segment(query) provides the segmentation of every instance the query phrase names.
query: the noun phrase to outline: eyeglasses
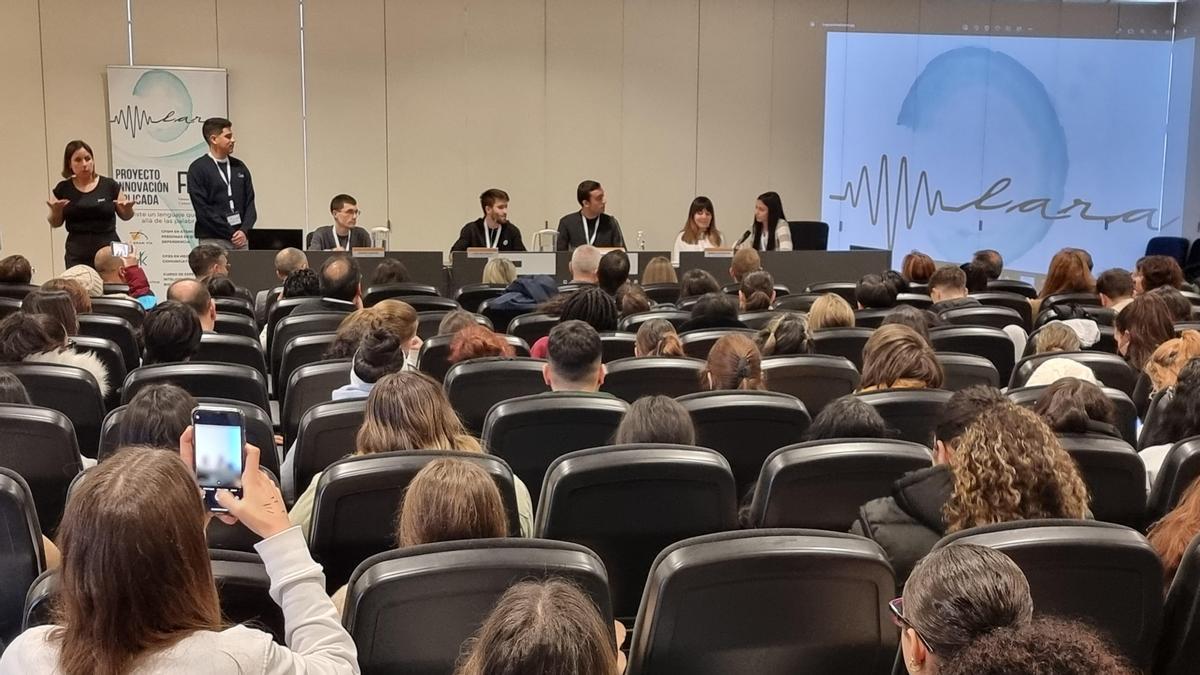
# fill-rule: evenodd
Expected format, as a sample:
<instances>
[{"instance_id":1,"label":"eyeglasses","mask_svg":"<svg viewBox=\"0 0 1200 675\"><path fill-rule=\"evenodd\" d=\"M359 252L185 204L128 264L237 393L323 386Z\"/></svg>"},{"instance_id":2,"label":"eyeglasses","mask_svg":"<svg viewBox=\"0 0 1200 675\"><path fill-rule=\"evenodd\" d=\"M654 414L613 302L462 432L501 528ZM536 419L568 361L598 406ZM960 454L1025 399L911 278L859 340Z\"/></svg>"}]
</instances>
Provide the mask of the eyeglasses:
<instances>
[{"instance_id":1,"label":"eyeglasses","mask_svg":"<svg viewBox=\"0 0 1200 675\"><path fill-rule=\"evenodd\" d=\"M912 623L904 616L904 602L903 597L898 597L888 602L888 607L893 615L893 622L900 628L908 628L914 631L920 640L925 644L926 648L931 654L936 653L930 644L920 633Z\"/></svg>"},{"instance_id":2,"label":"eyeglasses","mask_svg":"<svg viewBox=\"0 0 1200 675\"><path fill-rule=\"evenodd\" d=\"M340 212L347 214L347 215L358 216L362 214L362 211L356 208L345 208Z\"/></svg>"}]
</instances>

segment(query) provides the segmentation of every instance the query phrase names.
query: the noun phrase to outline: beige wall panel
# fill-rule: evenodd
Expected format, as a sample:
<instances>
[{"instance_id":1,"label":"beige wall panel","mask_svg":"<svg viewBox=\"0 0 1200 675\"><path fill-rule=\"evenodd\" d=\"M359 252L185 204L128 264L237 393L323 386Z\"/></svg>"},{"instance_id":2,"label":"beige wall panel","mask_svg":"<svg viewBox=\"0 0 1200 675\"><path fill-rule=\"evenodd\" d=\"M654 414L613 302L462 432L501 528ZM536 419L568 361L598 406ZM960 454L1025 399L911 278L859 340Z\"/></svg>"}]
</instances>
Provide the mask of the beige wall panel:
<instances>
[{"instance_id":1,"label":"beige wall panel","mask_svg":"<svg viewBox=\"0 0 1200 675\"><path fill-rule=\"evenodd\" d=\"M730 3L719 0L702 0L700 10L699 95L697 166L697 190L713 200L723 232L732 244L751 223L755 196L767 190L778 188L787 211L792 194L788 185L774 185L769 174L772 98L772 1L764 0Z\"/></svg>"},{"instance_id":2,"label":"beige wall panel","mask_svg":"<svg viewBox=\"0 0 1200 675\"><path fill-rule=\"evenodd\" d=\"M299 9L296 0L218 0L220 66L228 69L230 115L238 139L237 156L244 160L252 172L258 215L257 228L292 228L304 224L304 183L299 40Z\"/></svg>"},{"instance_id":3,"label":"beige wall panel","mask_svg":"<svg viewBox=\"0 0 1200 675\"><path fill-rule=\"evenodd\" d=\"M308 222L311 228L331 223L329 201L335 194L346 193L355 196L363 213L358 224L369 229L387 225L387 136L384 16L384 0L307 0L305 4L305 42L309 194Z\"/></svg>"},{"instance_id":4,"label":"beige wall panel","mask_svg":"<svg viewBox=\"0 0 1200 675\"><path fill-rule=\"evenodd\" d=\"M107 123L106 65L126 64L128 59L125 0L42 0L40 8L41 51L45 101L47 176L46 191L60 179L61 159L64 146L70 139L83 138L93 147L98 173L111 176ZM54 272L62 271L65 234L61 227L53 233L52 258ZM39 268L39 278L48 278L47 269Z\"/></svg>"},{"instance_id":5,"label":"beige wall panel","mask_svg":"<svg viewBox=\"0 0 1200 675\"><path fill-rule=\"evenodd\" d=\"M414 250L448 250L467 214L470 195L464 193L468 148L465 136L468 105L476 101L468 92L465 53L465 5L463 0L408 0L387 4L386 16L388 167L390 216L392 221L391 248ZM499 35L496 44L506 44Z\"/></svg>"},{"instance_id":6,"label":"beige wall panel","mask_svg":"<svg viewBox=\"0 0 1200 675\"><path fill-rule=\"evenodd\" d=\"M55 167L49 167L43 99L38 0L12 0L6 8L5 21L0 23L0 60L8 65L5 80L6 95L0 99L0 128L20 129L20 133L9 134L7 155L20 159L21 170L7 170L5 180L0 181L0 203L7 205L0 220L0 255L23 254L31 260L38 280L48 279L53 265L52 260L57 257L61 267L62 249L52 249L50 229L45 220L48 191L58 179L47 179ZM53 156L61 157L61 147Z\"/></svg>"},{"instance_id":7,"label":"beige wall panel","mask_svg":"<svg viewBox=\"0 0 1200 675\"><path fill-rule=\"evenodd\" d=\"M621 217L625 214L622 166L622 65L623 4L618 0L591 3L587 0L548 0L546 22L545 204L543 219L554 229L562 215L579 209L574 195L578 183L585 179L596 179L605 186L609 211ZM533 233L521 221L527 239Z\"/></svg>"},{"instance_id":8,"label":"beige wall panel","mask_svg":"<svg viewBox=\"0 0 1200 675\"><path fill-rule=\"evenodd\" d=\"M134 63L141 65L162 65L204 67L216 67L218 61L217 42L217 0L132 0Z\"/></svg>"},{"instance_id":9,"label":"beige wall panel","mask_svg":"<svg viewBox=\"0 0 1200 675\"><path fill-rule=\"evenodd\" d=\"M511 0L501 3L490 0L472 0L467 7L465 40L466 64L466 127L465 131L466 175L458 200L450 210L460 214L460 219L445 225L460 224L481 216L478 196L485 188L498 187L508 192L513 200L509 216L522 229L523 237L531 237L549 216L544 213L546 176L544 150L546 141L545 72L545 0Z\"/></svg>"},{"instance_id":10,"label":"beige wall panel","mask_svg":"<svg viewBox=\"0 0 1200 675\"><path fill-rule=\"evenodd\" d=\"M687 214L687 209L696 192L696 118L699 3L695 0L675 0L652 2L629 0L624 7L624 47L622 131L622 210L609 209L620 219L627 246L635 248L638 229L644 231L647 249L669 249Z\"/></svg>"}]
</instances>

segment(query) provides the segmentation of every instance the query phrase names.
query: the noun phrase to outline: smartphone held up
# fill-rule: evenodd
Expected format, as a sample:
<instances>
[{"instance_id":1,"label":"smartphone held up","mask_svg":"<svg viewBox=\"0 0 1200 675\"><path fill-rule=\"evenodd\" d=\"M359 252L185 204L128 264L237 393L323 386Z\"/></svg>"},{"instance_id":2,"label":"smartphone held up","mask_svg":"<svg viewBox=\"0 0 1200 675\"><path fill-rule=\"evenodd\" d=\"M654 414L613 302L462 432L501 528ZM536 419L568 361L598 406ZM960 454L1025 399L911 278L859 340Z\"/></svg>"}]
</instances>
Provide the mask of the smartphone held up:
<instances>
[{"instance_id":1,"label":"smartphone held up","mask_svg":"<svg viewBox=\"0 0 1200 675\"><path fill-rule=\"evenodd\" d=\"M214 512L227 512L216 501L217 490L227 490L239 498L242 494L242 477L244 466L245 423L243 413L235 408L219 406L199 406L192 411L192 420L194 431L194 467L198 482L202 490L206 508Z\"/></svg>"}]
</instances>

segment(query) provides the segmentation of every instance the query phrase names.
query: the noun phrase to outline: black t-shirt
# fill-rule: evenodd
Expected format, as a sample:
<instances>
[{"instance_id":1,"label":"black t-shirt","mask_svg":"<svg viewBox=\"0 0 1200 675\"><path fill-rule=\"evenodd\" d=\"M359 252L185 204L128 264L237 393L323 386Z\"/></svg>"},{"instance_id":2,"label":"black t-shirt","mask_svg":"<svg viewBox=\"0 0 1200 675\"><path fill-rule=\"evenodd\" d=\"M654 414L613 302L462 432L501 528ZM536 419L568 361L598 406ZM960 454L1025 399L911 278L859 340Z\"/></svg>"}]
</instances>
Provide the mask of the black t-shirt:
<instances>
[{"instance_id":1,"label":"black t-shirt","mask_svg":"<svg viewBox=\"0 0 1200 675\"><path fill-rule=\"evenodd\" d=\"M120 191L118 183L111 178L100 176L96 187L89 192L80 192L71 179L63 180L55 186L53 193L57 199L65 199L70 202L64 207L63 213L66 231L71 234L104 234L115 233L116 221L115 203Z\"/></svg>"}]
</instances>

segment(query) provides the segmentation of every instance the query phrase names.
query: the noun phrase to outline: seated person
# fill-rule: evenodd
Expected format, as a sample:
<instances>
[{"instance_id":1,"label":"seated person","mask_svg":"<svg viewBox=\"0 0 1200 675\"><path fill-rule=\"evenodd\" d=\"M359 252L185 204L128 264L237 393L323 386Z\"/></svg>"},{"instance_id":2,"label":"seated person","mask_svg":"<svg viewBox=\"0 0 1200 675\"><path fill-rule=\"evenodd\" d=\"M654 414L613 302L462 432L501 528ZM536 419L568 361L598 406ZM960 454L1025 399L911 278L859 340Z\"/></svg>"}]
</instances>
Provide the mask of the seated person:
<instances>
[{"instance_id":1,"label":"seated person","mask_svg":"<svg viewBox=\"0 0 1200 675\"><path fill-rule=\"evenodd\" d=\"M214 274L228 275L229 271L228 256L227 252L220 247L212 244L200 244L191 250L188 257L188 264L195 278L201 281Z\"/></svg>"},{"instance_id":2,"label":"seated person","mask_svg":"<svg viewBox=\"0 0 1200 675\"><path fill-rule=\"evenodd\" d=\"M815 331L827 328L842 328L855 326L854 310L846 300L834 293L826 293L815 300L811 306L807 316L809 331Z\"/></svg>"},{"instance_id":3,"label":"seated person","mask_svg":"<svg viewBox=\"0 0 1200 675\"><path fill-rule=\"evenodd\" d=\"M1191 302L1183 295L1181 291L1170 286L1161 286L1149 292L1149 294L1159 295L1166 303L1173 321L1178 322L1186 322L1191 321L1193 308Z\"/></svg>"},{"instance_id":4,"label":"seated person","mask_svg":"<svg viewBox=\"0 0 1200 675\"><path fill-rule=\"evenodd\" d=\"M1082 363L1066 357L1055 357L1042 362L1034 371L1024 385L1030 387L1048 385L1063 378L1072 378L1099 385L1100 383L1091 369Z\"/></svg>"},{"instance_id":5,"label":"seated person","mask_svg":"<svg viewBox=\"0 0 1200 675\"><path fill-rule=\"evenodd\" d=\"M450 346L450 353L447 361L452 364L476 358L495 357L511 357L515 355L515 349L503 337L485 326L478 324L472 319L470 325L465 326L456 332Z\"/></svg>"},{"instance_id":6,"label":"seated person","mask_svg":"<svg viewBox=\"0 0 1200 675\"><path fill-rule=\"evenodd\" d=\"M890 269L882 272L880 276L884 282L894 288L897 294L910 292L909 283L899 271Z\"/></svg>"},{"instance_id":7,"label":"seated person","mask_svg":"<svg viewBox=\"0 0 1200 675\"><path fill-rule=\"evenodd\" d=\"M485 264L481 279L481 283L492 285L506 287L514 281L518 276L516 267L512 261L503 257L493 257Z\"/></svg>"},{"instance_id":8,"label":"seated person","mask_svg":"<svg viewBox=\"0 0 1200 675\"><path fill-rule=\"evenodd\" d=\"M875 408L853 395L845 395L831 402L816 415L803 437L803 441L858 438L867 439L889 439L898 437L898 432L887 424Z\"/></svg>"},{"instance_id":9,"label":"seated person","mask_svg":"<svg viewBox=\"0 0 1200 675\"><path fill-rule=\"evenodd\" d=\"M294 271L309 268L309 264L306 254L299 249L292 247L288 247L277 252L274 261L274 266L277 278L281 282L287 278Z\"/></svg>"},{"instance_id":10,"label":"seated person","mask_svg":"<svg viewBox=\"0 0 1200 675\"><path fill-rule=\"evenodd\" d=\"M678 333L683 333L694 330L721 328L746 328L745 324L738 319L738 308L737 301L729 295L716 291L701 296L692 309L691 318L679 326Z\"/></svg>"},{"instance_id":11,"label":"seated person","mask_svg":"<svg viewBox=\"0 0 1200 675\"><path fill-rule=\"evenodd\" d=\"M78 282L70 279L54 278L42 284L40 289L44 291L59 291L67 293L76 315L94 312L91 298Z\"/></svg>"},{"instance_id":12,"label":"seated person","mask_svg":"<svg viewBox=\"0 0 1200 675\"><path fill-rule=\"evenodd\" d=\"M415 365L422 343L417 334L419 323L419 315L411 305L390 297L370 307L354 311L345 317L339 325L333 342L327 349L323 356L325 360L334 359L352 358L361 345L361 341L367 334L379 330L383 330L395 336L404 352L405 361L404 370L416 370Z\"/></svg>"},{"instance_id":13,"label":"seated person","mask_svg":"<svg viewBox=\"0 0 1200 675\"><path fill-rule=\"evenodd\" d=\"M685 356L679 337L674 327L670 322L663 319L653 319L641 323L636 334L634 351L636 357L653 356L678 357Z\"/></svg>"},{"instance_id":14,"label":"seated person","mask_svg":"<svg viewBox=\"0 0 1200 675\"><path fill-rule=\"evenodd\" d=\"M858 309L884 309L893 307L896 302L896 298L899 292L896 286L885 281L883 277L877 274L869 274L862 277L856 285L855 294Z\"/></svg>"},{"instance_id":15,"label":"seated person","mask_svg":"<svg viewBox=\"0 0 1200 675\"><path fill-rule=\"evenodd\" d=\"M357 220L360 213L355 199L351 195L339 194L330 201L330 210L334 224L319 227L313 231L306 247L308 250L323 251L331 250L350 251L356 247L369 248L373 245L370 233L364 228L357 226Z\"/></svg>"},{"instance_id":16,"label":"seated person","mask_svg":"<svg viewBox=\"0 0 1200 675\"><path fill-rule=\"evenodd\" d=\"M461 309L457 309L449 312L444 316L439 323L437 335L453 335L465 327L478 324L474 314Z\"/></svg>"},{"instance_id":17,"label":"seated person","mask_svg":"<svg viewBox=\"0 0 1200 675\"><path fill-rule=\"evenodd\" d=\"M734 333L720 337L714 344L708 355L705 367L701 375L701 388L714 391L721 390L767 390L765 375L762 371L761 355L754 341L745 334Z\"/></svg>"},{"instance_id":18,"label":"seated person","mask_svg":"<svg viewBox=\"0 0 1200 675\"><path fill-rule=\"evenodd\" d=\"M1147 537L1150 543L1161 559L1164 571L1164 587L1169 589L1183 560L1184 555L1193 539L1200 534L1200 480L1193 479L1184 491L1177 505L1166 515L1151 525Z\"/></svg>"},{"instance_id":19,"label":"seated person","mask_svg":"<svg viewBox=\"0 0 1200 675\"><path fill-rule=\"evenodd\" d=\"M999 279L1003 271L1004 263L1002 255L997 251L993 249L984 249L975 252L971 262L980 267L984 272L989 281Z\"/></svg>"},{"instance_id":20,"label":"seated person","mask_svg":"<svg viewBox=\"0 0 1200 675\"><path fill-rule=\"evenodd\" d=\"M926 284L936 269L933 259L927 254L914 250L903 257L900 273L910 284Z\"/></svg>"},{"instance_id":21,"label":"seated person","mask_svg":"<svg viewBox=\"0 0 1200 675\"><path fill-rule=\"evenodd\" d=\"M935 389L941 387L944 377L943 369L932 348L916 331L904 325L892 324L875 329L863 349L863 366L859 392L866 392L889 389Z\"/></svg>"},{"instance_id":22,"label":"seated person","mask_svg":"<svg viewBox=\"0 0 1200 675\"><path fill-rule=\"evenodd\" d=\"M684 272L680 280L680 292L679 297L681 301L686 299L698 297L711 293L717 293L721 291L721 287L713 275L702 269L693 269Z\"/></svg>"},{"instance_id":23,"label":"seated person","mask_svg":"<svg viewBox=\"0 0 1200 675\"><path fill-rule=\"evenodd\" d=\"M321 296L320 300L298 306L292 311L291 316L298 316L311 313L336 312L352 312L363 307L360 269L354 257L343 254L335 254L324 260L319 272Z\"/></svg>"},{"instance_id":24,"label":"seated person","mask_svg":"<svg viewBox=\"0 0 1200 675\"><path fill-rule=\"evenodd\" d=\"M744 276L739 286L738 297L741 311L746 312L764 311L770 309L776 298L773 277L769 272L763 270L750 273Z\"/></svg>"},{"instance_id":25,"label":"seated person","mask_svg":"<svg viewBox=\"0 0 1200 675\"><path fill-rule=\"evenodd\" d=\"M967 281L965 272L957 266L947 265L938 268L930 278L928 284L930 297L933 302L932 311L939 313L953 309L982 306L977 299L968 296Z\"/></svg>"},{"instance_id":26,"label":"seated person","mask_svg":"<svg viewBox=\"0 0 1200 675\"><path fill-rule=\"evenodd\" d=\"M547 362L543 367L543 374L546 384L555 392L598 392L606 372L602 360L602 348L599 334L593 327L581 320L565 320L552 329L548 338Z\"/></svg>"},{"instance_id":27,"label":"seated person","mask_svg":"<svg viewBox=\"0 0 1200 675\"><path fill-rule=\"evenodd\" d=\"M383 258L373 272L370 287L402 283L410 283L412 279L405 265L400 260L393 258Z\"/></svg>"},{"instance_id":28,"label":"seated person","mask_svg":"<svg viewBox=\"0 0 1200 675\"><path fill-rule=\"evenodd\" d=\"M1109 675L1133 675L1139 672L1113 646L1084 623L1050 616L1040 616L1025 624L1005 626L980 635L974 642L958 651L953 659L937 671L942 675L1091 675L1098 673Z\"/></svg>"},{"instance_id":29,"label":"seated person","mask_svg":"<svg viewBox=\"0 0 1200 675\"><path fill-rule=\"evenodd\" d=\"M807 324L807 316L801 313L783 312L770 320L757 334L754 339L763 357L807 354L812 352L812 343Z\"/></svg>"},{"instance_id":30,"label":"seated person","mask_svg":"<svg viewBox=\"0 0 1200 675\"><path fill-rule=\"evenodd\" d=\"M628 280L630 271L630 262L627 254L622 250L614 250L606 253L601 257L597 267L597 282L600 288L611 295L615 295L618 288Z\"/></svg>"},{"instance_id":31,"label":"seated person","mask_svg":"<svg viewBox=\"0 0 1200 675\"><path fill-rule=\"evenodd\" d=\"M621 318L634 314L650 310L653 303L639 284L627 281L618 288L614 296L618 307L618 313Z\"/></svg>"},{"instance_id":32,"label":"seated person","mask_svg":"<svg viewBox=\"0 0 1200 675\"><path fill-rule=\"evenodd\" d=\"M1066 376L1057 380L1045 388L1033 409L1050 427L1057 434L1099 434L1120 439L1121 434L1116 427L1117 415L1114 404L1095 383Z\"/></svg>"},{"instance_id":33,"label":"seated person","mask_svg":"<svg viewBox=\"0 0 1200 675\"><path fill-rule=\"evenodd\" d=\"M29 260L24 255L14 254L0 259L0 283L11 284L30 284L32 280L33 268Z\"/></svg>"},{"instance_id":34,"label":"seated person","mask_svg":"<svg viewBox=\"0 0 1200 675\"><path fill-rule=\"evenodd\" d=\"M188 362L199 350L201 341L202 329L198 318L191 308L179 302L167 300L147 312L141 330L144 349L142 360L142 365Z\"/></svg>"},{"instance_id":35,"label":"seated person","mask_svg":"<svg viewBox=\"0 0 1200 675\"><path fill-rule=\"evenodd\" d=\"M63 290L49 290L37 289L27 294L21 303L21 310L30 314L50 316L60 324L68 337L73 337L79 335L78 313L70 292ZM78 285L71 281L59 280L64 282L64 287L75 287L71 290L78 291Z\"/></svg>"},{"instance_id":36,"label":"seated person","mask_svg":"<svg viewBox=\"0 0 1200 675\"><path fill-rule=\"evenodd\" d=\"M1034 336L1034 354L1041 354L1052 352L1071 352L1080 351L1082 347L1078 334L1062 321L1053 321L1048 323L1036 332Z\"/></svg>"},{"instance_id":37,"label":"seated person","mask_svg":"<svg viewBox=\"0 0 1200 675\"><path fill-rule=\"evenodd\" d=\"M450 251L465 251L469 248L484 248L505 251L526 251L520 230L516 225L508 220L507 213L509 202L509 195L503 190L494 188L484 191L480 196L480 204L483 213L482 217L466 224L461 228L458 238L451 246Z\"/></svg>"},{"instance_id":38,"label":"seated person","mask_svg":"<svg viewBox=\"0 0 1200 675\"><path fill-rule=\"evenodd\" d=\"M321 293L320 284L320 278L316 272L308 268L302 268L289 273L283 281L281 294L281 298L314 297L320 297Z\"/></svg>"},{"instance_id":39,"label":"seated person","mask_svg":"<svg viewBox=\"0 0 1200 675\"><path fill-rule=\"evenodd\" d=\"M926 341L931 343L930 330L947 324L938 314L928 310L918 309L910 305L898 305L888 312L879 326L895 324L901 324L911 328L923 337Z\"/></svg>"},{"instance_id":40,"label":"seated person","mask_svg":"<svg viewBox=\"0 0 1200 675\"><path fill-rule=\"evenodd\" d=\"M560 322L576 320L585 322L598 332L611 332L617 329L619 317L615 300L597 286L585 286L574 292L566 295L559 310ZM547 358L549 343L549 335L538 339L531 348L531 356L535 358Z\"/></svg>"},{"instance_id":41,"label":"seated person","mask_svg":"<svg viewBox=\"0 0 1200 675\"><path fill-rule=\"evenodd\" d=\"M660 284L678 284L679 280L676 272L671 262L667 257L661 256L656 256L647 263L640 276L640 281L642 285Z\"/></svg>"},{"instance_id":42,"label":"seated person","mask_svg":"<svg viewBox=\"0 0 1200 675\"><path fill-rule=\"evenodd\" d=\"M214 332L217 315L215 303L205 283L192 279L179 279L169 286L167 292L167 300L182 303L191 309L195 314L203 332Z\"/></svg>"},{"instance_id":43,"label":"seated person","mask_svg":"<svg viewBox=\"0 0 1200 675\"><path fill-rule=\"evenodd\" d=\"M191 423L192 410L199 404L192 395L177 385L168 383L154 383L141 388L126 406L117 429L117 447L139 446L165 449L179 452L179 439Z\"/></svg>"},{"instance_id":44,"label":"seated person","mask_svg":"<svg viewBox=\"0 0 1200 675\"><path fill-rule=\"evenodd\" d=\"M729 272L731 278L734 283L740 283L745 276L753 272L762 270L761 258L757 250L753 248L740 248L734 253Z\"/></svg>"},{"instance_id":45,"label":"seated person","mask_svg":"<svg viewBox=\"0 0 1200 675\"><path fill-rule=\"evenodd\" d=\"M1096 291L1100 298L1101 305L1119 312L1133 300L1134 294L1134 283L1132 273L1120 268L1112 268L1100 274L1096 279Z\"/></svg>"},{"instance_id":46,"label":"seated person","mask_svg":"<svg viewBox=\"0 0 1200 675\"><path fill-rule=\"evenodd\" d=\"M569 263L569 270L572 276L571 282L578 284L590 284L594 285L598 283L598 269L602 255L596 247L585 244L574 249Z\"/></svg>"},{"instance_id":47,"label":"seated person","mask_svg":"<svg viewBox=\"0 0 1200 675\"><path fill-rule=\"evenodd\" d=\"M111 246L104 246L95 253L94 266L104 284L126 284L129 288L128 293L117 293L114 297L129 297L138 300L146 308L152 307L154 295L150 287L149 282L144 270L139 266L137 256L133 255L123 258L113 255ZM141 298L151 298L148 302L142 302Z\"/></svg>"},{"instance_id":48,"label":"seated person","mask_svg":"<svg viewBox=\"0 0 1200 675\"><path fill-rule=\"evenodd\" d=\"M663 395L649 395L640 398L632 404L623 417L612 442L617 445L626 444L672 444L695 445L695 430L691 416L681 404L674 399Z\"/></svg>"},{"instance_id":49,"label":"seated person","mask_svg":"<svg viewBox=\"0 0 1200 675\"><path fill-rule=\"evenodd\" d=\"M236 286L228 276L222 275L212 275L205 280L204 284L208 290L211 298L238 298L240 295Z\"/></svg>"},{"instance_id":50,"label":"seated person","mask_svg":"<svg viewBox=\"0 0 1200 675\"><path fill-rule=\"evenodd\" d=\"M1156 417L1154 428L1144 429L1147 436L1143 441L1144 449L1139 452L1146 469L1148 487L1153 485L1159 471L1169 452L1175 443L1200 434L1200 359L1192 359L1180 370L1174 390L1174 395Z\"/></svg>"},{"instance_id":51,"label":"seated person","mask_svg":"<svg viewBox=\"0 0 1200 675\"><path fill-rule=\"evenodd\" d=\"M98 383L101 397L108 397L112 386L107 368L94 353L78 352L69 346L67 333L59 318L44 314L36 314L20 311L9 315L0 322L0 363L45 363L78 367L90 373Z\"/></svg>"},{"instance_id":52,"label":"seated person","mask_svg":"<svg viewBox=\"0 0 1200 675\"><path fill-rule=\"evenodd\" d=\"M1185 282L1184 274L1177 260L1171 256L1161 255L1143 256L1137 261L1133 275L1135 295L1141 295L1163 286L1182 289Z\"/></svg>"},{"instance_id":53,"label":"seated person","mask_svg":"<svg viewBox=\"0 0 1200 675\"><path fill-rule=\"evenodd\" d=\"M332 391L331 399L335 401L362 398L366 398L376 383L386 375L403 370L407 367L403 338L381 327L363 334L358 347L353 355L350 372L350 383Z\"/></svg>"},{"instance_id":54,"label":"seated person","mask_svg":"<svg viewBox=\"0 0 1200 675\"><path fill-rule=\"evenodd\" d=\"M68 268L57 278L72 280L80 284L90 297L100 297L104 295L103 286L103 282L98 273L91 265L77 265Z\"/></svg>"},{"instance_id":55,"label":"seated person","mask_svg":"<svg viewBox=\"0 0 1200 675\"><path fill-rule=\"evenodd\" d=\"M966 284L966 288L969 294L973 293L986 292L988 289L989 278L987 273L981 263L973 261L960 266L965 276Z\"/></svg>"}]
</instances>

